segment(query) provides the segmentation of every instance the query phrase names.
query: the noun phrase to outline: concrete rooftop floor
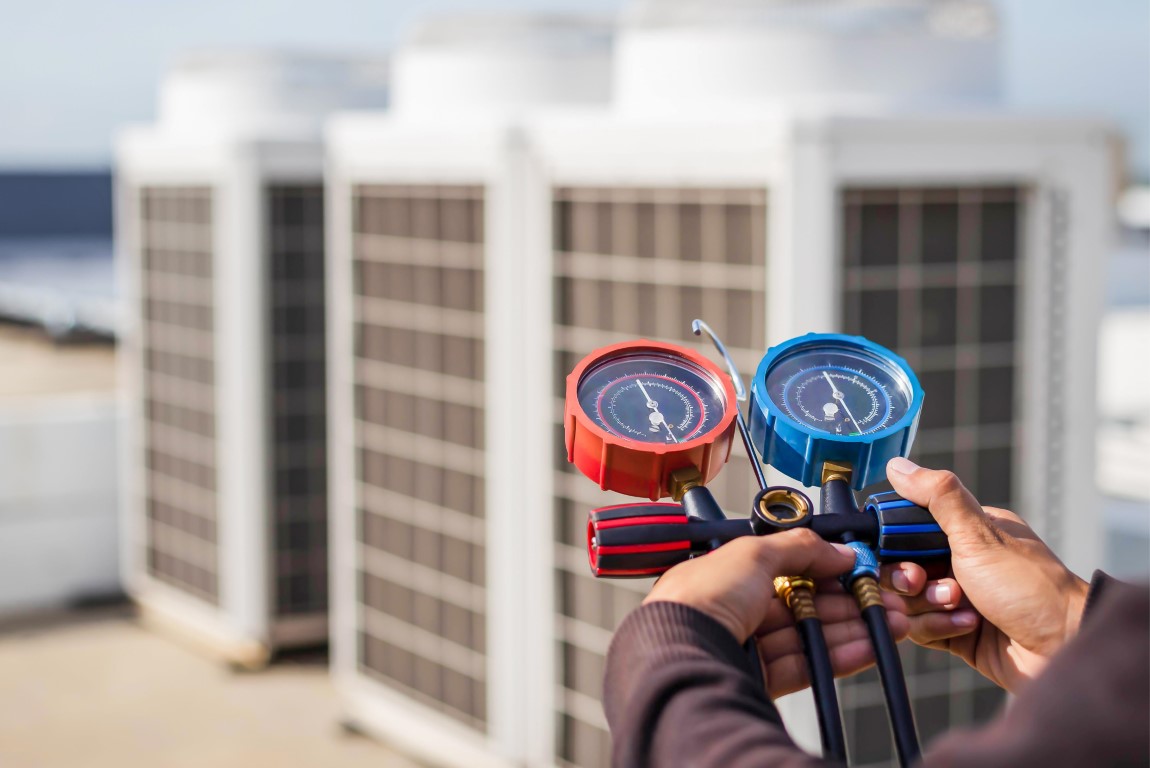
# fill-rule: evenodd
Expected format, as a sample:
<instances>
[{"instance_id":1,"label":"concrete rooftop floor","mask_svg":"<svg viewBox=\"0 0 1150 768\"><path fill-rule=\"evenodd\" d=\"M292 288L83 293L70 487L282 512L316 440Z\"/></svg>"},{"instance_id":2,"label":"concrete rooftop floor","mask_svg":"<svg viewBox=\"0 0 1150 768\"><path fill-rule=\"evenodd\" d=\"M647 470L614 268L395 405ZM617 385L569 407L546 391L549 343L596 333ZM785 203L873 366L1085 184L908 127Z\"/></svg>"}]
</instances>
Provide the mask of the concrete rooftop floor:
<instances>
[{"instance_id":1,"label":"concrete rooftop floor","mask_svg":"<svg viewBox=\"0 0 1150 768\"><path fill-rule=\"evenodd\" d=\"M288 658L256 673L238 672L200 656L165 636L141 628L127 608L101 608L44 620L0 623L0 765L13 768L119 768L141 766L152 768L291 768L298 766L333 768L418 768L416 764L378 743L341 729L338 701L327 676L325 661L317 655Z\"/></svg>"}]
</instances>

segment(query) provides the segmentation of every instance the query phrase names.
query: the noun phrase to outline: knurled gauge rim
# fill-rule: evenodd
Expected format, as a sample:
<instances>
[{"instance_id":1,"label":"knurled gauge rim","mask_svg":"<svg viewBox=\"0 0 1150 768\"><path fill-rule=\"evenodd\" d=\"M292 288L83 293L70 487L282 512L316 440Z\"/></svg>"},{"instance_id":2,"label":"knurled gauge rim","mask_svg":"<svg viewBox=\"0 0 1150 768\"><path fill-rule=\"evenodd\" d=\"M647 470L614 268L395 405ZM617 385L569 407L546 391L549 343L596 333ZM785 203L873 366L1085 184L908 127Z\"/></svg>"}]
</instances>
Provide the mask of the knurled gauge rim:
<instances>
[{"instance_id":1,"label":"knurled gauge rim","mask_svg":"<svg viewBox=\"0 0 1150 768\"><path fill-rule=\"evenodd\" d=\"M622 342L594 350L579 362L566 378L564 428L568 460L602 489L655 501L672 495L671 474L681 469L693 467L699 471L701 484L706 484L718 474L730 454L738 405L735 389L728 375L714 363L696 351L670 343L640 339ZM579 404L579 385L588 372L611 360L645 353L653 353L681 359L706 373L722 394L724 410L716 425L700 436L678 443L644 443L613 434L594 422Z\"/></svg>"}]
</instances>

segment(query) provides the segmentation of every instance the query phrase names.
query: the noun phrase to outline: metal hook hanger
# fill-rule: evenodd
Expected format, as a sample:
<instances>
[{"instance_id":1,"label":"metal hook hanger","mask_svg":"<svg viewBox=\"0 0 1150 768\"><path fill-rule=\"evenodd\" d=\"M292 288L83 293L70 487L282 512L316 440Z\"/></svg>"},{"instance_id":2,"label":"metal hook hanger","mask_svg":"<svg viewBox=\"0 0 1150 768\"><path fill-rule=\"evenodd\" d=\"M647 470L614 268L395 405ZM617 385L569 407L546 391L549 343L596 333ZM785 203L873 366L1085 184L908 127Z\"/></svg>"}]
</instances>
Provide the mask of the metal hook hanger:
<instances>
[{"instance_id":1,"label":"metal hook hanger","mask_svg":"<svg viewBox=\"0 0 1150 768\"><path fill-rule=\"evenodd\" d=\"M730 375L733 381L738 402L743 402L747 401L747 393L737 367L720 338L706 322L700 319L693 319L691 327L693 333L698 336L705 331L712 341L726 364Z\"/></svg>"},{"instance_id":2,"label":"metal hook hanger","mask_svg":"<svg viewBox=\"0 0 1150 768\"><path fill-rule=\"evenodd\" d=\"M693 333L698 336L705 331L710 338L725 362L734 385L738 402L745 402L747 398L747 393L742 381L738 368L720 338L706 322L700 319L693 319L691 327ZM746 423L740 409L736 407L736 420L742 440L760 490L765 490L767 486L766 480L757 455L752 443Z\"/></svg>"}]
</instances>

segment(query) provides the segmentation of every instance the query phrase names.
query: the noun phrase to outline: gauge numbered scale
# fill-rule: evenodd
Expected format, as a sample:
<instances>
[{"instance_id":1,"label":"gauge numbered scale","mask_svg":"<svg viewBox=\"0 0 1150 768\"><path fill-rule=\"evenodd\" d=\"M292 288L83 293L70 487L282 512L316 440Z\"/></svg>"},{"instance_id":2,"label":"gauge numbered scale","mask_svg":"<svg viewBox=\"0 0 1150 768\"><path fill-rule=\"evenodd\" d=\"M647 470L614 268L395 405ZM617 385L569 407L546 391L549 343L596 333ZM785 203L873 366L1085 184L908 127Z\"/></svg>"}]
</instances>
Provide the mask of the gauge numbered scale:
<instances>
[{"instance_id":1,"label":"gauge numbered scale","mask_svg":"<svg viewBox=\"0 0 1150 768\"><path fill-rule=\"evenodd\" d=\"M735 422L736 395L729 379L712 362L690 350L666 343L638 340L601 348L582 360L567 378L564 425L568 460L603 489L655 500L671 495L671 473L684 468L697 468L704 484L714 477L729 457Z\"/></svg>"},{"instance_id":2,"label":"gauge numbered scale","mask_svg":"<svg viewBox=\"0 0 1150 768\"><path fill-rule=\"evenodd\" d=\"M820 485L822 467L826 461L851 464L854 489L859 490L885 478L885 464L890 458L907 455L914 437L924 394L912 370L900 356L862 337L833 334L807 334L771 348L758 366L751 388L750 428L752 440L763 461L808 486Z\"/></svg>"}]
</instances>

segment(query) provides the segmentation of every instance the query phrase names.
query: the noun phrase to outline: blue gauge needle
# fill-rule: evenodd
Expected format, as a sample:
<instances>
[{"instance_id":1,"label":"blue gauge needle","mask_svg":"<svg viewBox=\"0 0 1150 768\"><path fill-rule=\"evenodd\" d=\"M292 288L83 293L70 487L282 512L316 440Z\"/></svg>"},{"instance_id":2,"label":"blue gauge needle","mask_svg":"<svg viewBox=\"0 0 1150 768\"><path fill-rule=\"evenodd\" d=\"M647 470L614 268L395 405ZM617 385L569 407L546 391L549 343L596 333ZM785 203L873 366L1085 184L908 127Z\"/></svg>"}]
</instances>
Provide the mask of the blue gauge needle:
<instances>
[{"instance_id":1,"label":"blue gauge needle","mask_svg":"<svg viewBox=\"0 0 1150 768\"><path fill-rule=\"evenodd\" d=\"M641 380L635 379L646 401L647 406L653 411L652 418L653 423L660 423L666 428L672 439L675 443L679 442L665 418L661 413L657 402L651 397L642 384Z\"/></svg>"},{"instance_id":2,"label":"blue gauge needle","mask_svg":"<svg viewBox=\"0 0 1150 768\"><path fill-rule=\"evenodd\" d=\"M850 411L845 401L845 397L844 393L838 390L827 372L823 370L823 375L832 389L832 394L835 400L839 402L850 419L858 434L862 434L862 431Z\"/></svg>"}]
</instances>

